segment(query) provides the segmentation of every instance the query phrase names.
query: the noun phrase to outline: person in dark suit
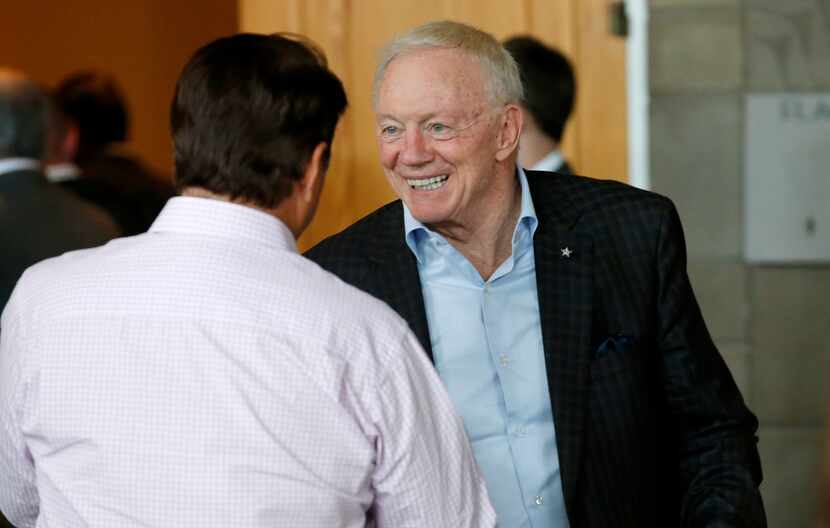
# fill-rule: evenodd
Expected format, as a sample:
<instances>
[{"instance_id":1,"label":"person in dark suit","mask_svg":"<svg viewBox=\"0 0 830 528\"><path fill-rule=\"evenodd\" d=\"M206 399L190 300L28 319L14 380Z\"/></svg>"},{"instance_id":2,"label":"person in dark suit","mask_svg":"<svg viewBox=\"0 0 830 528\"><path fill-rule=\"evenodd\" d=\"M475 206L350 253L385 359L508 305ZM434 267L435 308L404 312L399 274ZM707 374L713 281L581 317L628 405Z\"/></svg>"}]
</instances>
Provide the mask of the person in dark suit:
<instances>
[{"instance_id":1,"label":"person in dark suit","mask_svg":"<svg viewBox=\"0 0 830 528\"><path fill-rule=\"evenodd\" d=\"M106 212L47 182L42 169L42 163L46 154L50 111L48 96L36 85L19 73L0 69L0 239L2 243L2 257L0 261L0 309L1 311L21 273L29 266L41 260L72 250L100 245L120 235L120 231Z\"/></svg>"},{"instance_id":2,"label":"person in dark suit","mask_svg":"<svg viewBox=\"0 0 830 528\"><path fill-rule=\"evenodd\" d=\"M519 149L519 164L527 169L569 173L573 172L560 149L565 128L574 106L576 90L575 74L569 61L562 53L529 36L515 36L504 41L504 46L515 60L518 65L524 89L524 97L520 104L525 118Z\"/></svg>"},{"instance_id":3,"label":"person in dark suit","mask_svg":"<svg viewBox=\"0 0 830 528\"><path fill-rule=\"evenodd\" d=\"M762 477L757 448L757 419L747 408L725 364L709 336L686 273L685 244L679 217L670 199L615 182L545 172L525 171L515 164L523 119L521 82L516 65L504 48L490 35L456 22L434 22L411 30L385 47L375 79L375 106L381 165L399 198L311 249L306 255L347 282L383 300L407 320L434 363L462 417L502 527L763 527L767 523L758 487Z\"/></svg>"},{"instance_id":4,"label":"person in dark suit","mask_svg":"<svg viewBox=\"0 0 830 528\"><path fill-rule=\"evenodd\" d=\"M53 97L59 112L55 124L51 162L47 175L51 180L107 210L116 220L126 235L133 235L145 232L168 200L176 193L168 178L156 174L134 155L126 151L122 145L128 139L129 116L124 98L116 82L111 76L93 71L81 71L68 76L54 89Z\"/></svg>"}]
</instances>

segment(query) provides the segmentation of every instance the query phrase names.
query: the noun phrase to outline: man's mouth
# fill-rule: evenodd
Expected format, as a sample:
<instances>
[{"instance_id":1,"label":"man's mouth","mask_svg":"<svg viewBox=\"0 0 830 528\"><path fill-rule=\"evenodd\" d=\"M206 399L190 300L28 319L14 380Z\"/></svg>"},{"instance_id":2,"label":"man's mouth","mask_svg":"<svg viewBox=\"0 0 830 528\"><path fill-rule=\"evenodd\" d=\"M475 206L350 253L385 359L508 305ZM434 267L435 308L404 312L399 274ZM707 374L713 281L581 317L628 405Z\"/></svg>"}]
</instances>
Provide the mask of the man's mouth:
<instances>
[{"instance_id":1,"label":"man's mouth","mask_svg":"<svg viewBox=\"0 0 830 528\"><path fill-rule=\"evenodd\" d=\"M420 190L434 190L443 186L450 176L447 175L436 176L436 177L421 179L405 179L406 183L413 189Z\"/></svg>"}]
</instances>

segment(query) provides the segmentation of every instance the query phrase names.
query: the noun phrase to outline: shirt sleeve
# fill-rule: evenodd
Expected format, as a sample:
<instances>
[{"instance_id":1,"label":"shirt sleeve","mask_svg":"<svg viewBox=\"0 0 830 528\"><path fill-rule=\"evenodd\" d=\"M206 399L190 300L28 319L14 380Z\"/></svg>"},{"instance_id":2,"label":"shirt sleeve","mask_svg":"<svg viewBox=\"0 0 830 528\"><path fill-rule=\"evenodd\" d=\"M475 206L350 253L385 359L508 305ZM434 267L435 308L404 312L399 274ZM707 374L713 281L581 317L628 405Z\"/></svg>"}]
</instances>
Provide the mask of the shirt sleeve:
<instances>
[{"instance_id":1,"label":"shirt sleeve","mask_svg":"<svg viewBox=\"0 0 830 528\"><path fill-rule=\"evenodd\" d=\"M414 336L408 332L401 344L402 351L394 355L397 360L380 384L374 405L375 423L378 432L376 469L373 480L375 491L374 515L378 528L434 527L439 528L494 527L496 519L462 424L439 378Z\"/></svg>"},{"instance_id":2,"label":"shirt sleeve","mask_svg":"<svg viewBox=\"0 0 830 528\"><path fill-rule=\"evenodd\" d=\"M17 528L29 528L35 526L39 511L39 500L36 487L35 470L32 458L25 444L21 429L21 422L25 397L25 386L22 361L26 352L24 341L21 337L19 327L12 323L11 308L6 308L0 328L0 511Z\"/></svg>"}]
</instances>

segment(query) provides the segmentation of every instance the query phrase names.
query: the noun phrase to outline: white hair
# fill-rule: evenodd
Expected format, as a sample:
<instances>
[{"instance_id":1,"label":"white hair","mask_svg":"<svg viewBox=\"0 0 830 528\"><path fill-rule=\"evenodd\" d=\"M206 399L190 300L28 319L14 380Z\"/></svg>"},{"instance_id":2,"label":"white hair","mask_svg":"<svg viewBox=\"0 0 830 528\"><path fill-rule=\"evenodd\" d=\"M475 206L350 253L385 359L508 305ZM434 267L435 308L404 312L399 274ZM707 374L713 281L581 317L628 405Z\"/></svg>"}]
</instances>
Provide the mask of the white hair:
<instances>
[{"instance_id":1,"label":"white hair","mask_svg":"<svg viewBox=\"0 0 830 528\"><path fill-rule=\"evenodd\" d=\"M380 85L389 64L397 57L416 51L435 48L456 49L478 60L487 83L487 91L491 104L496 105L520 102L524 96L518 65L508 51L490 34L471 26L453 21L436 21L419 26L395 38L381 50L373 84L373 103L377 105Z\"/></svg>"}]
</instances>

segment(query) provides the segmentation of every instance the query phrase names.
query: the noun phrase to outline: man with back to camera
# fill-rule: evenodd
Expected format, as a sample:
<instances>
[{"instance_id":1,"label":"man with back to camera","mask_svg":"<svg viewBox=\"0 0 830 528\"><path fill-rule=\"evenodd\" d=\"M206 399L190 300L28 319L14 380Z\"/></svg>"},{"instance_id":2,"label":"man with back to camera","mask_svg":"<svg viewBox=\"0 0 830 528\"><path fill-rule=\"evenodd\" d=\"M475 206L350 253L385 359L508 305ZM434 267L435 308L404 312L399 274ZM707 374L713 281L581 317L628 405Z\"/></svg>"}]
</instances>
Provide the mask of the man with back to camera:
<instances>
[{"instance_id":1,"label":"man with back to camera","mask_svg":"<svg viewBox=\"0 0 830 528\"><path fill-rule=\"evenodd\" d=\"M47 149L49 127L53 116L48 97L42 89L18 71L0 69L0 246L2 250L0 261L0 312L10 296L16 282L26 268L39 261L71 250L96 246L120 235L120 231L106 212L49 183L44 176L43 164Z\"/></svg>"},{"instance_id":2,"label":"man with back to camera","mask_svg":"<svg viewBox=\"0 0 830 528\"><path fill-rule=\"evenodd\" d=\"M517 63L522 81L524 92L520 105L523 111L524 122L520 140L518 159L520 165L531 170L572 173L572 169L564 157L560 149L565 128L574 105L576 83L573 69L567 58L558 51L529 36L515 36L504 41L504 46Z\"/></svg>"},{"instance_id":3,"label":"man with back to camera","mask_svg":"<svg viewBox=\"0 0 830 528\"><path fill-rule=\"evenodd\" d=\"M384 47L375 79L375 107L380 160L389 181L401 200L387 205L312 249L308 256L348 282L387 302L410 323L435 365L464 421L501 527L758 527L766 525L758 484L762 481L755 436L758 422L746 406L707 331L686 274L685 244L678 214L669 199L618 183L518 168L515 161L523 117L521 80L513 59L491 35L455 22L435 22L413 29Z\"/></svg>"},{"instance_id":4,"label":"man with back to camera","mask_svg":"<svg viewBox=\"0 0 830 528\"><path fill-rule=\"evenodd\" d=\"M116 240L101 248L65 255L28 269L3 315L0 348L0 508L17 526L162 527L493 527L496 521L462 426L439 379L405 322L376 299L354 289L297 254L294 238L307 226L318 203L336 125L347 104L341 83L326 67L322 55L306 43L288 37L242 34L215 41L199 50L181 73L171 111L177 182L183 195L170 200L147 234Z\"/></svg>"}]
</instances>

